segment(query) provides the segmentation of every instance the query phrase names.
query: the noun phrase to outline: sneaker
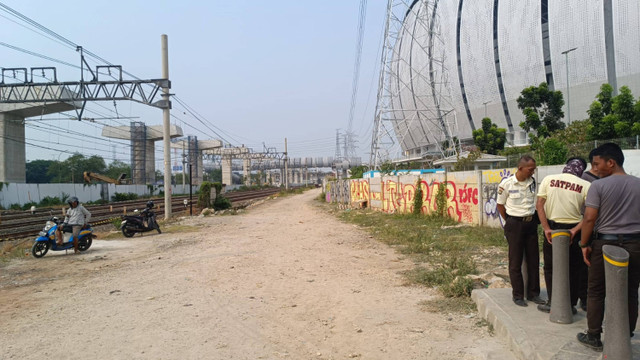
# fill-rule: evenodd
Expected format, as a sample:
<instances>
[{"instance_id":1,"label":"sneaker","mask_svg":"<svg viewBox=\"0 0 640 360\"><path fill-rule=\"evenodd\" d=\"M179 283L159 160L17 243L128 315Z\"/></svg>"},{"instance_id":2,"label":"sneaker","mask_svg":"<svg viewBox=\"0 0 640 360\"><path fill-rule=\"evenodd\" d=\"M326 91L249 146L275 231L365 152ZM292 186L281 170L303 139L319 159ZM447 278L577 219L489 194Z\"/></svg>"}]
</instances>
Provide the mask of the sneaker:
<instances>
[{"instance_id":1,"label":"sneaker","mask_svg":"<svg viewBox=\"0 0 640 360\"><path fill-rule=\"evenodd\" d=\"M590 348L596 351L601 352L603 351L603 345L600 339L600 335L594 335L587 333L589 332L586 332L582 333L578 333L577 336L577 340L582 344L585 346Z\"/></svg>"},{"instance_id":2,"label":"sneaker","mask_svg":"<svg viewBox=\"0 0 640 360\"><path fill-rule=\"evenodd\" d=\"M543 304L539 304L537 307L538 310L542 312L549 313L551 308L550 303L548 300L547 302Z\"/></svg>"},{"instance_id":3,"label":"sneaker","mask_svg":"<svg viewBox=\"0 0 640 360\"><path fill-rule=\"evenodd\" d=\"M529 298L526 300L533 302L537 304L545 304L547 301L543 299L538 296L534 296L534 297Z\"/></svg>"},{"instance_id":4,"label":"sneaker","mask_svg":"<svg viewBox=\"0 0 640 360\"><path fill-rule=\"evenodd\" d=\"M528 306L525 300L523 299L518 299L514 298L513 301L516 305L524 307L526 307Z\"/></svg>"}]
</instances>

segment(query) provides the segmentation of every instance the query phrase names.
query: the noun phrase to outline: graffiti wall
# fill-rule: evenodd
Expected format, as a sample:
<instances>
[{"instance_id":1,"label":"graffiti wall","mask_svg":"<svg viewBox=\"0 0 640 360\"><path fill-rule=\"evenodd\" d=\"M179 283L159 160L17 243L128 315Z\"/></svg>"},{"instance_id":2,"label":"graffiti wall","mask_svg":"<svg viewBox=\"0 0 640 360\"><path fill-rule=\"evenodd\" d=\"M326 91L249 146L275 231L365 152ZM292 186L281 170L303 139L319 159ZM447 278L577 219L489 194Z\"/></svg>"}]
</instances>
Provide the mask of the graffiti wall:
<instances>
[{"instance_id":1,"label":"graffiti wall","mask_svg":"<svg viewBox=\"0 0 640 360\"><path fill-rule=\"evenodd\" d=\"M369 206L374 209L382 209L382 181L381 177L369 178L369 198L370 196Z\"/></svg>"},{"instance_id":2,"label":"graffiti wall","mask_svg":"<svg viewBox=\"0 0 640 360\"><path fill-rule=\"evenodd\" d=\"M497 211L497 202L496 202L498 190L498 186L502 180L514 174L517 169L515 168L510 168L508 169L486 170L482 171L482 220L480 224L493 227L502 227L502 220Z\"/></svg>"},{"instance_id":3,"label":"graffiti wall","mask_svg":"<svg viewBox=\"0 0 640 360\"><path fill-rule=\"evenodd\" d=\"M351 179L350 182L350 201L351 205L359 207L368 206L370 199L370 192L369 179Z\"/></svg>"},{"instance_id":4,"label":"graffiti wall","mask_svg":"<svg viewBox=\"0 0 640 360\"><path fill-rule=\"evenodd\" d=\"M350 204L350 187L349 180L335 180L337 181L332 181L327 184L325 193L327 202L335 202L343 204Z\"/></svg>"},{"instance_id":5,"label":"graffiti wall","mask_svg":"<svg viewBox=\"0 0 640 360\"><path fill-rule=\"evenodd\" d=\"M417 175L406 174L400 175L390 175L372 178L335 181L327 184L327 202L337 202L354 207L359 207L366 203L367 207L388 213L413 213L414 199L418 185L422 191L422 203L421 213L428 214L437 211L437 197L441 184L444 184L448 215L454 219L461 222L496 227L502 227L502 220L498 214L496 202L499 182L515 173L516 168L476 171L436 173ZM548 174L562 172L562 166L539 167L536 176L538 182Z\"/></svg>"},{"instance_id":6,"label":"graffiti wall","mask_svg":"<svg viewBox=\"0 0 640 360\"><path fill-rule=\"evenodd\" d=\"M419 177L414 175L386 176L379 178L379 184L373 184L374 179L370 179L369 195L371 208L390 213L413 213L414 200L418 185L422 191L422 205L421 212L427 214L437 211L437 196L441 184L445 184L447 204L447 214L458 221L470 223L478 223L480 214L478 206L479 196L478 180L475 172L460 172L455 174L449 173L447 177L444 173L434 174L425 174ZM352 190L352 195L365 192L363 190Z\"/></svg>"}]
</instances>

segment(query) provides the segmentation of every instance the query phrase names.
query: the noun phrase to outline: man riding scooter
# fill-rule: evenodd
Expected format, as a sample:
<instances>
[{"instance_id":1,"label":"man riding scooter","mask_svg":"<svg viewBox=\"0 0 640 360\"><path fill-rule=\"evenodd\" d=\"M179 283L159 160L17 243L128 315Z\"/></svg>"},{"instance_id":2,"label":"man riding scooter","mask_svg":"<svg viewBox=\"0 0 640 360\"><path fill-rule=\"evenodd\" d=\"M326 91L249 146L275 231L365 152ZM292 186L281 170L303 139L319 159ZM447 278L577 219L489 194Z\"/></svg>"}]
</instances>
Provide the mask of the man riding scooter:
<instances>
[{"instance_id":1,"label":"man riding scooter","mask_svg":"<svg viewBox=\"0 0 640 360\"><path fill-rule=\"evenodd\" d=\"M91 213L79 203L78 197L72 196L66 201L71 207L67 210L63 225L57 228L56 233L57 244L62 246L64 239L61 232L72 232L73 238L74 253L79 253L78 244L78 238L81 230L89 221L91 217Z\"/></svg>"}]
</instances>

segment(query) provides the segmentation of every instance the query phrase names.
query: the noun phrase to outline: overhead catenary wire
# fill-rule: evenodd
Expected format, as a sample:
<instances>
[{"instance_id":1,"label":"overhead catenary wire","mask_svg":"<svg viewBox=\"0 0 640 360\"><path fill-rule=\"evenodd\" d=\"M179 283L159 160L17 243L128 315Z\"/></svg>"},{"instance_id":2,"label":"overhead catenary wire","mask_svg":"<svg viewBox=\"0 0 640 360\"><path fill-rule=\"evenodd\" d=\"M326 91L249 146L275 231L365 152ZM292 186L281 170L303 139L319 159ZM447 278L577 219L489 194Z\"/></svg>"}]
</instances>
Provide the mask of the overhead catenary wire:
<instances>
[{"instance_id":1,"label":"overhead catenary wire","mask_svg":"<svg viewBox=\"0 0 640 360\"><path fill-rule=\"evenodd\" d=\"M238 146L242 143L238 140L241 136L230 133L217 126L211 121L199 113L183 99L174 95L172 96L179 108L185 108L183 114L187 115L197 121L195 124L193 121L185 121L181 118L172 114L172 118L181 121L185 125L194 130L206 136L216 137L228 144ZM73 41L37 22L4 4L0 2L0 15L21 26L37 33L48 39L58 43L69 49L76 51L79 45ZM33 56L77 69L81 67L72 63L42 54L36 51L29 50L0 41L1 46ZM113 65L113 64L89 49L83 48L83 54L86 56L88 62L91 58L93 63L96 60L104 64ZM117 110L109 109L108 114L115 114L114 123L122 124L121 117ZM123 73L135 79L140 79L139 77L123 69ZM27 25L26 26L9 18L9 16L14 18ZM324 149L325 145L317 145L317 148ZM111 117L103 114L100 116L106 119ZM314 148L309 146L309 142L306 143L307 148ZM52 125L41 125L42 127L53 126ZM103 106L98 103L94 103L98 106ZM90 111L89 106L85 111ZM62 134L62 130L57 132ZM256 148L260 149L261 145Z\"/></svg>"}]
</instances>

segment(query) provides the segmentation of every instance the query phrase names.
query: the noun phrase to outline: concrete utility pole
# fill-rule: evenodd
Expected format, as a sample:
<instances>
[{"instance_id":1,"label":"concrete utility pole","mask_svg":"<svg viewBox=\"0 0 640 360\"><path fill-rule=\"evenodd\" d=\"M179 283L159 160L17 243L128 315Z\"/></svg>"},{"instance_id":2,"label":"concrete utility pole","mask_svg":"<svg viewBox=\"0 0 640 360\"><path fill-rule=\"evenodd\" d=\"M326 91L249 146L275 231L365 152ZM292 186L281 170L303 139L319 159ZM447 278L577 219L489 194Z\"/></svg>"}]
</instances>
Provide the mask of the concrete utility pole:
<instances>
[{"instance_id":1,"label":"concrete utility pole","mask_svg":"<svg viewBox=\"0 0 640 360\"><path fill-rule=\"evenodd\" d=\"M285 177L284 175L285 181L285 189L288 190L288 157L287 142L287 138L285 138L285 149L284 153L285 167Z\"/></svg>"},{"instance_id":2,"label":"concrete utility pole","mask_svg":"<svg viewBox=\"0 0 640 360\"><path fill-rule=\"evenodd\" d=\"M171 164L170 141L170 98L169 87L163 87L162 90L163 94L162 95L168 105L163 110L163 136L164 158L164 187L165 193L164 197L165 209L165 219L170 219L172 214L171 201ZM161 36L162 60L162 79L169 80L168 50L168 39L166 33Z\"/></svg>"}]
</instances>

